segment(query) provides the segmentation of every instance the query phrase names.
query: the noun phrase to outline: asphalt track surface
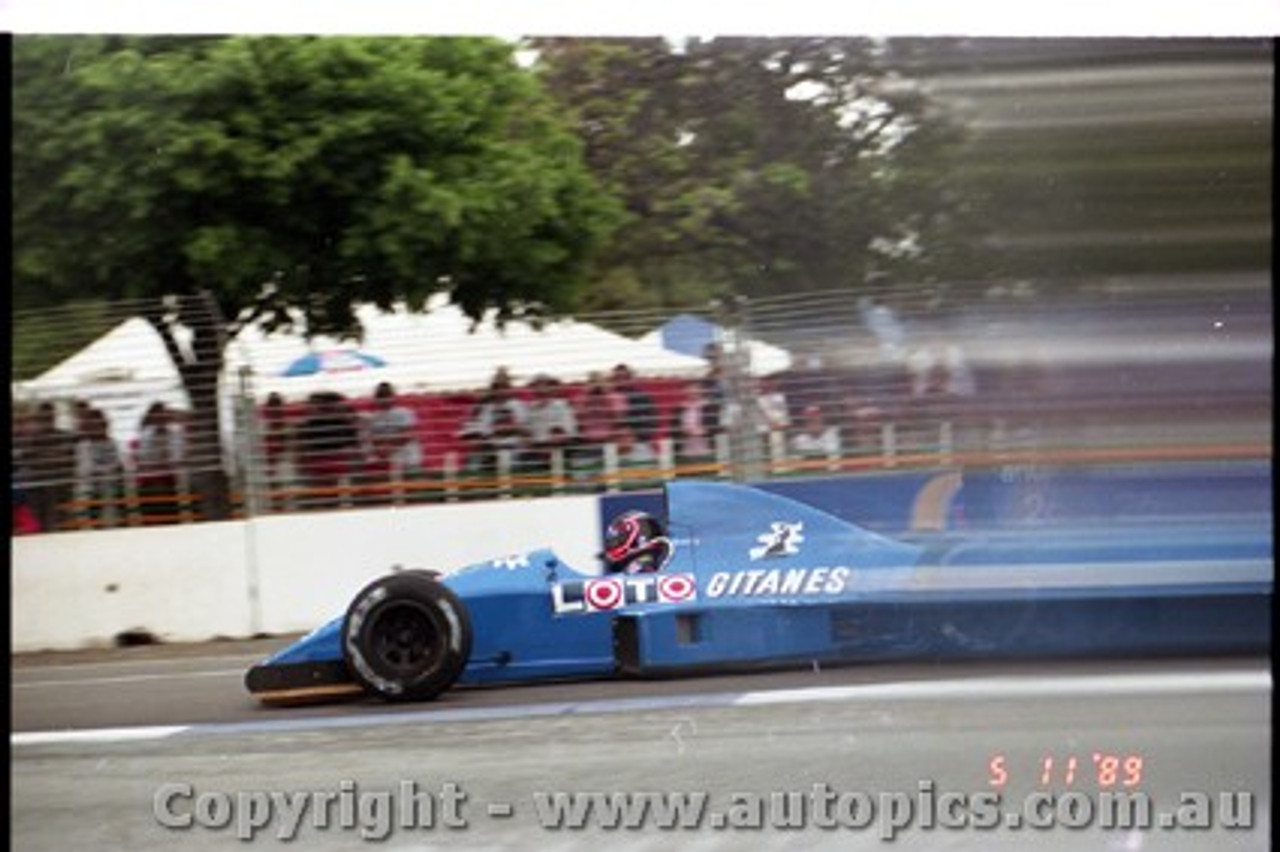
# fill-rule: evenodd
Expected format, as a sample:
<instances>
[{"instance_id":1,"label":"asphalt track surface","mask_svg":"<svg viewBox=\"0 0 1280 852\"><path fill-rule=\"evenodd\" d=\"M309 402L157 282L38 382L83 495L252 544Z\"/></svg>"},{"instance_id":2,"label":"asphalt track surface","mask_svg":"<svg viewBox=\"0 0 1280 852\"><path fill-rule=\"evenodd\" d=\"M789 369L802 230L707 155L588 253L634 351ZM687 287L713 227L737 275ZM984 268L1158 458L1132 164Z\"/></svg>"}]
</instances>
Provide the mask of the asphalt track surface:
<instances>
[{"instance_id":1,"label":"asphalt track surface","mask_svg":"<svg viewBox=\"0 0 1280 852\"><path fill-rule=\"evenodd\" d=\"M390 705L368 699L289 709L259 707L242 689L243 670L287 640L13 657L11 673L11 838L17 850L314 848L319 849L964 849L1177 850L1271 848L1271 665L1259 657L1086 661L878 664L660 680L610 680L457 690L428 705ZM548 801L582 793L626 794L635 828L597 802L576 827ZM1106 827L1104 792L1140 793L1151 814L1147 828L1125 809ZM672 793L706 804L672 825L669 797L635 810L645 796Z\"/></svg>"}]
</instances>

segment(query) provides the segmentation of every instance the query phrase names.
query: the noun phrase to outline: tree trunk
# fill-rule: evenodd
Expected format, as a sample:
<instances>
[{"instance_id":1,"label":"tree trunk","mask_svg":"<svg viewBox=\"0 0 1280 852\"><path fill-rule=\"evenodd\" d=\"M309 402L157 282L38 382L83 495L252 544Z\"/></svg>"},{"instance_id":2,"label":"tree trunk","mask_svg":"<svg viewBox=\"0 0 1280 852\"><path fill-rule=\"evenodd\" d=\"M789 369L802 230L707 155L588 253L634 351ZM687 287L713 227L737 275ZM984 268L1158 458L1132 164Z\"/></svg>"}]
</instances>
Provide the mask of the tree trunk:
<instances>
[{"instance_id":1,"label":"tree trunk","mask_svg":"<svg viewBox=\"0 0 1280 852\"><path fill-rule=\"evenodd\" d=\"M217 377L220 372L221 356L218 363L209 367L201 365L200 373L212 373L186 385L192 408L188 439L188 462L192 488L200 498L201 516L204 520L225 520L231 516L230 482L225 469L223 446L220 433L220 396L218 392Z\"/></svg>"},{"instance_id":2,"label":"tree trunk","mask_svg":"<svg viewBox=\"0 0 1280 852\"><path fill-rule=\"evenodd\" d=\"M231 516L230 480L227 476L220 430L220 397L218 383L222 368L227 331L217 305L207 293L179 296L176 310L159 302L146 316L158 331L181 378L191 406L190 418L187 423L185 467L190 477L190 486L199 497L201 520L224 520ZM190 349L186 352L178 344L175 331L179 326L187 328L192 335Z\"/></svg>"}]
</instances>

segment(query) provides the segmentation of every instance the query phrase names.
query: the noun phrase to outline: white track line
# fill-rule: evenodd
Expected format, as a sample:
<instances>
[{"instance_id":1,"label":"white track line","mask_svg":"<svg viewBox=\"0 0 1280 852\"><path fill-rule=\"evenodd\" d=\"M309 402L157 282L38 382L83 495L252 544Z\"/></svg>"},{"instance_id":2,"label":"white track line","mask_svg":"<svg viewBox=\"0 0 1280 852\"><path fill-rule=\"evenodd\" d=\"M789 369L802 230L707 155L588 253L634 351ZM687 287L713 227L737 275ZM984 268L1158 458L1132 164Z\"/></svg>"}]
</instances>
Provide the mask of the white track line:
<instances>
[{"instance_id":1,"label":"white track line","mask_svg":"<svg viewBox=\"0 0 1280 852\"><path fill-rule=\"evenodd\" d=\"M140 682L215 677L243 677L245 669L234 669L110 676L112 677L89 677L72 679L34 680L10 684L12 690L52 687L81 687L91 685L132 683Z\"/></svg>"},{"instance_id":2,"label":"white track line","mask_svg":"<svg viewBox=\"0 0 1280 852\"><path fill-rule=\"evenodd\" d=\"M192 726L150 726L148 727L131 727L57 731L19 732L11 734L11 746L77 743L103 743L139 741L161 739L189 730Z\"/></svg>"},{"instance_id":3,"label":"white track line","mask_svg":"<svg viewBox=\"0 0 1280 852\"><path fill-rule=\"evenodd\" d=\"M761 706L819 701L903 700L919 699L938 700L953 698L979 699L984 698L1003 699L1095 695L1156 695L1174 693L1202 694L1207 693L1271 691L1272 683L1270 672L1191 672L1130 675L1090 675L1073 677L1037 678L992 677L883 684L872 684L747 692L734 702L736 706Z\"/></svg>"},{"instance_id":4,"label":"white track line","mask_svg":"<svg viewBox=\"0 0 1280 852\"><path fill-rule=\"evenodd\" d=\"M1271 693L1273 679L1268 671L1222 672L1200 672L1073 676L1031 679L998 677L753 691L742 693L693 694L490 707L427 709L395 714L365 714L353 716L278 718L232 723L11 733L11 746L160 740L182 733L262 733L271 731L378 726L392 724L436 724L518 718L529 718L697 708L756 707L793 703L973 699L1019 699L1085 695L1132 696L1176 694Z\"/></svg>"}]
</instances>

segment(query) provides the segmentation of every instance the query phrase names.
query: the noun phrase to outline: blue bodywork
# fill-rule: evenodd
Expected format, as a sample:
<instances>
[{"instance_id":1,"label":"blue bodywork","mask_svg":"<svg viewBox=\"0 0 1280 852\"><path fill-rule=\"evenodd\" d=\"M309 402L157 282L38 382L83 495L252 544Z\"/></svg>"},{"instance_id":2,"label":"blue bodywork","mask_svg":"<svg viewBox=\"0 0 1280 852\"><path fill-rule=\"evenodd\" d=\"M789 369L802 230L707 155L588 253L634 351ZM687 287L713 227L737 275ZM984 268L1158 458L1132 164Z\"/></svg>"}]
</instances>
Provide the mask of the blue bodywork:
<instances>
[{"instance_id":1,"label":"blue bodywork","mask_svg":"<svg viewBox=\"0 0 1280 852\"><path fill-rule=\"evenodd\" d=\"M1245 516L1093 527L888 537L768 490L725 483L677 481L664 488L665 508L675 556L660 574L603 577L574 570L547 548L472 565L441 579L465 602L473 629L472 651L459 682L476 684L635 673L646 674L721 666L812 660L918 657L1269 651L1274 556L1269 516ZM262 666L342 661L340 616L263 662Z\"/></svg>"}]
</instances>

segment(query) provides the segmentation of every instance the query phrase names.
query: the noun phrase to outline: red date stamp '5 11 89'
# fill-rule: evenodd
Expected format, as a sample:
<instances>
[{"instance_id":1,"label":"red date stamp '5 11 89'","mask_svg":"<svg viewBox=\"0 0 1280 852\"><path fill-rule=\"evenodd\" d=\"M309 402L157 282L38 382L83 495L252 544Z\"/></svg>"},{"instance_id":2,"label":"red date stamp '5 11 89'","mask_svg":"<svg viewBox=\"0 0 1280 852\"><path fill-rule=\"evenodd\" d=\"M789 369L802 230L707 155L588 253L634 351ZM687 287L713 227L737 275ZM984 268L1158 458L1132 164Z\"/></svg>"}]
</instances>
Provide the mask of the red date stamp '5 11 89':
<instances>
[{"instance_id":1,"label":"red date stamp '5 11 89'","mask_svg":"<svg viewBox=\"0 0 1280 852\"><path fill-rule=\"evenodd\" d=\"M1002 753L993 754L987 763L987 784L991 789L1002 790L1011 784L1047 788L1085 788L1102 790L1117 789L1139 789L1143 783L1146 763L1142 755L1094 751L1086 754L1066 753L1060 754L1046 753L1030 759L1012 759Z\"/></svg>"}]
</instances>

